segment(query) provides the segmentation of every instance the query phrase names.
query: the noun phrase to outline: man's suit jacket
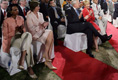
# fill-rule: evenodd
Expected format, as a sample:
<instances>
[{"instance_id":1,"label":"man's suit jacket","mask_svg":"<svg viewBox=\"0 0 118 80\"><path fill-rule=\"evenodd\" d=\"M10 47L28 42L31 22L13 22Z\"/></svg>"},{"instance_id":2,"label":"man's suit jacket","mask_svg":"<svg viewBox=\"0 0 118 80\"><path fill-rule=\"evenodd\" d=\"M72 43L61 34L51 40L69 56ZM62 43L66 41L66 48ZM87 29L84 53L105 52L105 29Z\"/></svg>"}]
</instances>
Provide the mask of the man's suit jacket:
<instances>
[{"instance_id":1,"label":"man's suit jacket","mask_svg":"<svg viewBox=\"0 0 118 80\"><path fill-rule=\"evenodd\" d=\"M45 17L48 16L48 8L49 6L46 7L45 3L41 3L40 6L40 11L43 15L45 21L48 21L48 18Z\"/></svg>"},{"instance_id":2,"label":"man's suit jacket","mask_svg":"<svg viewBox=\"0 0 118 80\"><path fill-rule=\"evenodd\" d=\"M60 18L58 20L55 16L55 13L53 8L51 6L48 10L48 12L52 26L54 24L58 24L58 26L61 21L61 17L62 19L63 15L61 11L61 8L57 7L56 6L57 14L58 14Z\"/></svg>"},{"instance_id":3,"label":"man's suit jacket","mask_svg":"<svg viewBox=\"0 0 118 80\"><path fill-rule=\"evenodd\" d=\"M19 14L21 16L24 18L24 22L26 19L26 17L25 17L23 12L20 6L18 6ZM29 8L27 7L25 7L26 13L26 15L29 10Z\"/></svg>"},{"instance_id":4,"label":"man's suit jacket","mask_svg":"<svg viewBox=\"0 0 118 80\"><path fill-rule=\"evenodd\" d=\"M118 17L118 2L114 4L115 11L114 12L113 19L117 19L115 18Z\"/></svg>"},{"instance_id":5,"label":"man's suit jacket","mask_svg":"<svg viewBox=\"0 0 118 80\"><path fill-rule=\"evenodd\" d=\"M73 7L70 8L65 11L67 19L67 23L68 21L67 26L67 34L70 34L75 33L80 31L80 32L84 30L85 27L81 26L83 25L85 21L84 22L83 15L81 19L79 19L79 18ZM79 14L81 11L82 10L78 10Z\"/></svg>"},{"instance_id":6,"label":"man's suit jacket","mask_svg":"<svg viewBox=\"0 0 118 80\"><path fill-rule=\"evenodd\" d=\"M4 18L4 16L2 10L0 11L1 15L0 22L0 27L2 25Z\"/></svg>"},{"instance_id":7,"label":"man's suit jacket","mask_svg":"<svg viewBox=\"0 0 118 80\"><path fill-rule=\"evenodd\" d=\"M103 16L104 15L103 10L102 10L100 5L98 3L97 8L95 3L94 2L91 6L94 12L95 18L98 19L100 17L98 16Z\"/></svg>"},{"instance_id":8,"label":"man's suit jacket","mask_svg":"<svg viewBox=\"0 0 118 80\"><path fill-rule=\"evenodd\" d=\"M4 20L4 16L2 10L0 12L1 13L0 24L0 37L2 37L2 25Z\"/></svg>"},{"instance_id":9,"label":"man's suit jacket","mask_svg":"<svg viewBox=\"0 0 118 80\"><path fill-rule=\"evenodd\" d=\"M113 15L113 7L114 9L112 2L108 1L109 5L107 5L107 2L104 2L103 4L103 8L104 14L107 14L108 9L110 13L110 15Z\"/></svg>"}]
</instances>

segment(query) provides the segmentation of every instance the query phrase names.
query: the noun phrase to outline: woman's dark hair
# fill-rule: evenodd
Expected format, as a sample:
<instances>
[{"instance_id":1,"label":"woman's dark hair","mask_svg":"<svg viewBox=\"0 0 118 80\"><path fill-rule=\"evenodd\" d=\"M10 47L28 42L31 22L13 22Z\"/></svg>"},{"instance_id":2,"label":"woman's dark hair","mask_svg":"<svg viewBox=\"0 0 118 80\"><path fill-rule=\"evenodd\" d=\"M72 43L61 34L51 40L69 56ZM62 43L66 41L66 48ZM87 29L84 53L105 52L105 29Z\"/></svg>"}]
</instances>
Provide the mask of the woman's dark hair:
<instances>
[{"instance_id":1,"label":"woman's dark hair","mask_svg":"<svg viewBox=\"0 0 118 80\"><path fill-rule=\"evenodd\" d=\"M35 1L29 1L30 10L33 11L39 4L39 2Z\"/></svg>"},{"instance_id":2,"label":"woman's dark hair","mask_svg":"<svg viewBox=\"0 0 118 80\"><path fill-rule=\"evenodd\" d=\"M10 0L9 3L9 5L11 5L13 0ZM18 0L18 4L19 4L19 0Z\"/></svg>"},{"instance_id":3,"label":"woman's dark hair","mask_svg":"<svg viewBox=\"0 0 118 80\"><path fill-rule=\"evenodd\" d=\"M17 4L13 4L9 6L7 10L7 17L11 17L12 16L11 11L12 11L12 7L17 7L18 9L18 5Z\"/></svg>"}]
</instances>

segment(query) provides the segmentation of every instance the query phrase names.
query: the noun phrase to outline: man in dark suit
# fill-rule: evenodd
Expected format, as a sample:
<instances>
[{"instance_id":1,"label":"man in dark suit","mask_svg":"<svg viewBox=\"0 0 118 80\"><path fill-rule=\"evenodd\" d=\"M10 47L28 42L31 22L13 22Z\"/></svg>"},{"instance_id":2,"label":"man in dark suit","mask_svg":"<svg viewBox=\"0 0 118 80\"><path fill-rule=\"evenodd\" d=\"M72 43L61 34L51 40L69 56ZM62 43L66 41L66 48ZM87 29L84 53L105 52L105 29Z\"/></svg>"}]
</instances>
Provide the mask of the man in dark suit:
<instances>
[{"instance_id":1,"label":"man in dark suit","mask_svg":"<svg viewBox=\"0 0 118 80\"><path fill-rule=\"evenodd\" d=\"M24 19L25 20L26 20L26 16L28 11L29 11L29 8L27 7L26 6L27 3L26 0L21 0L19 1L20 5L18 6L19 14L19 15L23 17Z\"/></svg>"},{"instance_id":2,"label":"man in dark suit","mask_svg":"<svg viewBox=\"0 0 118 80\"><path fill-rule=\"evenodd\" d=\"M3 22L7 15L7 11L6 10L8 6L8 0L1 0L0 3L0 14L1 12L0 17L0 46L1 48L2 40L2 26Z\"/></svg>"},{"instance_id":3,"label":"man in dark suit","mask_svg":"<svg viewBox=\"0 0 118 80\"><path fill-rule=\"evenodd\" d=\"M54 41L55 45L59 44L57 42L57 36L58 38L57 33L57 29L58 25L63 24L61 25L65 25L65 20L61 11L61 8L57 7L56 6L55 2L53 0L49 2L50 7L51 6L48 10L49 15L51 24L53 29Z\"/></svg>"},{"instance_id":4,"label":"man in dark suit","mask_svg":"<svg viewBox=\"0 0 118 80\"><path fill-rule=\"evenodd\" d=\"M72 2L72 6L74 7L72 7L67 10L66 11L67 19L68 23L67 28L67 34L69 34L81 32L86 34L87 36L87 48L86 53L90 55L88 56L95 57L92 55L91 48L92 50L93 40L93 33L96 37L97 35L102 41L103 42L107 41L107 40L111 39L112 35L108 36L106 35L102 36L102 35L98 33L98 31L94 28L92 24L88 22L84 22L82 15L82 12L80 11L78 11L79 5L79 1L75 1L77 0L73 1ZM91 15L91 14L92 13L88 14Z\"/></svg>"},{"instance_id":5,"label":"man in dark suit","mask_svg":"<svg viewBox=\"0 0 118 80\"><path fill-rule=\"evenodd\" d=\"M45 0L45 2L41 2L40 5L40 11L43 15L45 21L48 21L48 9L49 5L48 7L49 0Z\"/></svg>"}]
</instances>

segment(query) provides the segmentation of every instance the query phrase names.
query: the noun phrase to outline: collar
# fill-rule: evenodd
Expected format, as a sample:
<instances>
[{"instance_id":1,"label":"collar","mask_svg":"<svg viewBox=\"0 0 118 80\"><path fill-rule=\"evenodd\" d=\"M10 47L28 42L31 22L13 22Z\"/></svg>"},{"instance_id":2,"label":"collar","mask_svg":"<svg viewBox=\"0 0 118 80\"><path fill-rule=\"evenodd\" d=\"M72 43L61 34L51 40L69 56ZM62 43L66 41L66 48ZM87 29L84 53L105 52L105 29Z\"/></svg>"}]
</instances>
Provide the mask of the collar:
<instances>
[{"instance_id":1,"label":"collar","mask_svg":"<svg viewBox=\"0 0 118 80\"><path fill-rule=\"evenodd\" d=\"M25 7L22 7L20 4L20 6L22 10L22 12Z\"/></svg>"},{"instance_id":2,"label":"collar","mask_svg":"<svg viewBox=\"0 0 118 80\"><path fill-rule=\"evenodd\" d=\"M7 11L3 9L4 8L1 8L3 14L5 12L3 11Z\"/></svg>"},{"instance_id":3,"label":"collar","mask_svg":"<svg viewBox=\"0 0 118 80\"><path fill-rule=\"evenodd\" d=\"M78 10L74 7L73 8L75 11Z\"/></svg>"}]
</instances>

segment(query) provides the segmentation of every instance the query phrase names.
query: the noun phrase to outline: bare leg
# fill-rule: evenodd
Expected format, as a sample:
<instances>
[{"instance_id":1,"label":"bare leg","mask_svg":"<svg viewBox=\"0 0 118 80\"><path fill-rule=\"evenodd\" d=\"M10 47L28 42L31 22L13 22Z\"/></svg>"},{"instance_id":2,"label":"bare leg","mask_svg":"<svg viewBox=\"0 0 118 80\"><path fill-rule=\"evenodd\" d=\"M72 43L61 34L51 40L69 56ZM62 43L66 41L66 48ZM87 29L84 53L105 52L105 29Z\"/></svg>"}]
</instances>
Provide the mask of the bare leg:
<instances>
[{"instance_id":1,"label":"bare leg","mask_svg":"<svg viewBox=\"0 0 118 80\"><path fill-rule=\"evenodd\" d=\"M49 51L51 46L50 46L52 42L53 38L52 35L53 37L52 31L51 31L48 36L45 44L45 51L43 57L45 57L46 60L50 60L49 55Z\"/></svg>"},{"instance_id":2,"label":"bare leg","mask_svg":"<svg viewBox=\"0 0 118 80\"><path fill-rule=\"evenodd\" d=\"M24 51L22 51L21 56L19 61L19 65L24 66L24 62L26 54L26 50Z\"/></svg>"},{"instance_id":3,"label":"bare leg","mask_svg":"<svg viewBox=\"0 0 118 80\"><path fill-rule=\"evenodd\" d=\"M95 51L98 52L99 52L97 40L99 40L97 39L99 38L94 36L94 39L95 49L96 47Z\"/></svg>"},{"instance_id":4,"label":"bare leg","mask_svg":"<svg viewBox=\"0 0 118 80\"><path fill-rule=\"evenodd\" d=\"M49 55L50 60L51 59L52 51L52 50L54 43L54 39L53 39L50 46Z\"/></svg>"},{"instance_id":5,"label":"bare leg","mask_svg":"<svg viewBox=\"0 0 118 80\"><path fill-rule=\"evenodd\" d=\"M45 65L46 65L51 69L55 69L57 68L53 66L51 61L50 58L51 52L52 50L51 49L53 45L53 35L52 30L49 34L45 44L45 52L43 56L44 58L45 56L46 62L45 60ZM51 50L51 51L50 52L50 50Z\"/></svg>"}]
</instances>

